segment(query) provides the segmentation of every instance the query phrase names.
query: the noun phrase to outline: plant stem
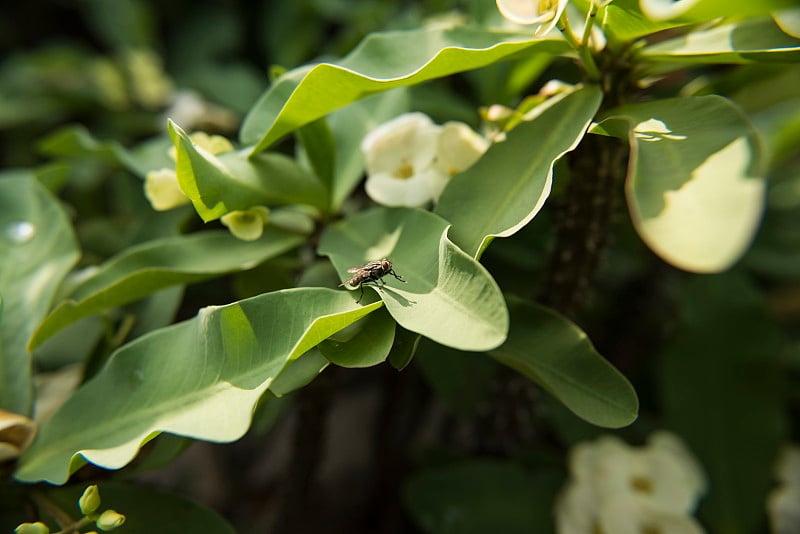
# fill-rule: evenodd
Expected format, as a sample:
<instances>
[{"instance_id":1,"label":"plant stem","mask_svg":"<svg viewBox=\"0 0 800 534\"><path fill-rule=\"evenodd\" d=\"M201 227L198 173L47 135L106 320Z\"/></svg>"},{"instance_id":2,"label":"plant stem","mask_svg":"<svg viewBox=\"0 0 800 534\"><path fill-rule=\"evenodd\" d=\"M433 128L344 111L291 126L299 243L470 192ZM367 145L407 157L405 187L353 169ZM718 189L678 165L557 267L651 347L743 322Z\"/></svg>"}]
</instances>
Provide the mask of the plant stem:
<instances>
[{"instance_id":1,"label":"plant stem","mask_svg":"<svg viewBox=\"0 0 800 534\"><path fill-rule=\"evenodd\" d=\"M571 29L566 12L564 11L558 21L557 27L571 47L575 49L584 68L588 76L591 81L599 81L601 77L600 72L595 62L588 44L588 39L584 36L583 42L578 41ZM590 30L589 23L586 27Z\"/></svg>"}]
</instances>

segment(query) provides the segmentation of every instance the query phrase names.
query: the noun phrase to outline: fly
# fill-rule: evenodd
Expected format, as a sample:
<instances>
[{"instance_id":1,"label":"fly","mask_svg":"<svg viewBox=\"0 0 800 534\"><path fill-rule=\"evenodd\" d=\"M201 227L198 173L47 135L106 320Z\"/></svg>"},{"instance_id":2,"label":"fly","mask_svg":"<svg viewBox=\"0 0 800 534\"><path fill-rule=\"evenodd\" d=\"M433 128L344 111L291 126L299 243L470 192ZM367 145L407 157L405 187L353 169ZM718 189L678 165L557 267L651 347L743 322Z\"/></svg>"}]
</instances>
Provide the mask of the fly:
<instances>
[{"instance_id":1,"label":"fly","mask_svg":"<svg viewBox=\"0 0 800 534\"><path fill-rule=\"evenodd\" d=\"M353 290L359 288L362 290L357 303L364 297L364 285L371 285L382 291L381 286L386 284L382 281L384 276L391 275L400 281L406 283L404 279L393 270L393 266L390 260L385 258L377 261L372 261L360 266L350 268L346 271L353 275L338 286Z\"/></svg>"}]
</instances>

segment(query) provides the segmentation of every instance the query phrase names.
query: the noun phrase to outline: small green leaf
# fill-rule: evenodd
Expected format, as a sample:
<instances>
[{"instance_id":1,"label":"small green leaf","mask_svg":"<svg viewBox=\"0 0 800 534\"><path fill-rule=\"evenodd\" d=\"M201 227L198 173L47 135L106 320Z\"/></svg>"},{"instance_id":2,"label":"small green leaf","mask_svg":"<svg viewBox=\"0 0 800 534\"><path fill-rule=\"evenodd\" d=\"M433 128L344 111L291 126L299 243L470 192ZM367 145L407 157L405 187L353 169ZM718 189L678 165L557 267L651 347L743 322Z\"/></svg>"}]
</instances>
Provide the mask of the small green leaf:
<instances>
[{"instance_id":1,"label":"small green leaf","mask_svg":"<svg viewBox=\"0 0 800 534\"><path fill-rule=\"evenodd\" d=\"M169 130L177 151L176 171L181 188L192 201L197 212L205 222L217 219L231 211L248 209L260 205L269 206L285 204L306 204L324 210L327 206L327 195L323 184L312 174L301 167L292 159L278 153L260 154L249 158L242 152L228 152L215 156L197 149L188 135L178 126L170 121Z\"/></svg>"},{"instance_id":2,"label":"small green leaf","mask_svg":"<svg viewBox=\"0 0 800 534\"><path fill-rule=\"evenodd\" d=\"M391 349L395 334L395 328L396 324L390 315L384 311L376 311L319 344L319 350L331 363L343 367L354 368L374 366L385 361Z\"/></svg>"},{"instance_id":3,"label":"small green leaf","mask_svg":"<svg viewBox=\"0 0 800 534\"><path fill-rule=\"evenodd\" d=\"M72 290L67 299L60 303L39 326L30 341L30 350L34 349L64 327L78 320L98 312L137 300L171 285L195 283L217 275L251 268L260 263L298 246L304 242L304 236L273 228L267 227L259 241L244 242L223 231L212 231L156 240L128 248L122 253L106 262Z\"/></svg>"},{"instance_id":4,"label":"small green leaf","mask_svg":"<svg viewBox=\"0 0 800 534\"><path fill-rule=\"evenodd\" d=\"M0 304L0 408L24 415L30 414L32 398L31 361L26 345L36 326L45 315L62 280L79 258L79 249L67 215L57 199L27 172L17 172L0 175Z\"/></svg>"},{"instance_id":5,"label":"small green leaf","mask_svg":"<svg viewBox=\"0 0 800 534\"><path fill-rule=\"evenodd\" d=\"M474 257L479 257L494 237L506 237L512 235L532 220L542 207L550 192L552 181L553 166L559 158L576 147L582 138L602 99L602 91L595 85L580 88L554 101L535 118L521 123L508 133L506 140L493 144L477 163L462 173L455 176L445 189L435 211L453 225L450 235L453 241Z\"/></svg>"},{"instance_id":6,"label":"small green leaf","mask_svg":"<svg viewBox=\"0 0 800 534\"><path fill-rule=\"evenodd\" d=\"M104 162L120 164L141 178L145 178L148 171L164 168L174 168L174 162L169 156L169 149L171 145L169 138L165 135L151 139L132 149L128 150L115 141L98 141L84 126L78 125L65 127L46 137L39 142L38 148L44 154L53 157L71 158L80 157L96 158Z\"/></svg>"},{"instance_id":7,"label":"small green leaf","mask_svg":"<svg viewBox=\"0 0 800 534\"><path fill-rule=\"evenodd\" d=\"M395 271L407 281L403 283L389 275L384 279L387 285L379 293L392 317L404 328L428 337L441 344L462 350L481 351L496 347L505 340L508 326L507 310L498 286L484 267L448 240L446 221L427 211L412 209L394 209L378 208L357 215L343 222L329 227L320 239L319 253L330 257L342 280L349 278L348 268L383 258L389 258L393 263ZM378 291L367 286L364 291Z\"/></svg>"},{"instance_id":8,"label":"small green leaf","mask_svg":"<svg viewBox=\"0 0 800 534\"><path fill-rule=\"evenodd\" d=\"M646 47L639 54L642 60L654 62L676 62L681 69L687 63L719 64L724 63L779 62L784 63L795 62L800 59L800 40L792 37L781 31L772 19L768 18L743 20L702 31L697 31Z\"/></svg>"},{"instance_id":9,"label":"small green leaf","mask_svg":"<svg viewBox=\"0 0 800 534\"><path fill-rule=\"evenodd\" d=\"M597 129L629 141L630 147L626 193L629 211L639 235L648 246L666 261L684 270L706 273L722 271L735 263L746 250L754 236L763 212L765 191L763 151L757 132L735 105L719 96L677 98L624 106L607 113Z\"/></svg>"},{"instance_id":10,"label":"small green leaf","mask_svg":"<svg viewBox=\"0 0 800 534\"><path fill-rule=\"evenodd\" d=\"M398 87L408 86L455 73L479 68L501 60L515 53L528 49L555 54L568 52L569 48L564 40L556 38L535 38L529 34L514 34L462 27L458 28L425 28L417 30L369 35L354 51L337 63L321 63L292 70L279 78L254 106L242 125L241 138L245 144L255 144L253 154L264 150L288 132L317 119L336 109L374 93Z\"/></svg>"},{"instance_id":11,"label":"small green leaf","mask_svg":"<svg viewBox=\"0 0 800 534\"><path fill-rule=\"evenodd\" d=\"M516 370L536 382L560 401L575 414L594 425L610 428L618 428L630 425L638 416L638 402L636 393L628 380L597 352L584 332L572 322L550 309L518 299L508 299L511 315L511 327L507 342L489 353L496 360Z\"/></svg>"},{"instance_id":12,"label":"small green leaf","mask_svg":"<svg viewBox=\"0 0 800 534\"><path fill-rule=\"evenodd\" d=\"M141 446L160 432L227 443L241 437L249 427L253 410L260 397L289 363L327 338L378 308L380 303L360 307L344 292L321 288L300 288L269 293L224 306L214 306L202 309L196 318L142 336L113 353L107 364L93 379L86 383L43 425L35 442L21 458L15 476L22 481L46 480L60 485L86 461L111 469L120 468L132 460Z\"/></svg>"}]
</instances>

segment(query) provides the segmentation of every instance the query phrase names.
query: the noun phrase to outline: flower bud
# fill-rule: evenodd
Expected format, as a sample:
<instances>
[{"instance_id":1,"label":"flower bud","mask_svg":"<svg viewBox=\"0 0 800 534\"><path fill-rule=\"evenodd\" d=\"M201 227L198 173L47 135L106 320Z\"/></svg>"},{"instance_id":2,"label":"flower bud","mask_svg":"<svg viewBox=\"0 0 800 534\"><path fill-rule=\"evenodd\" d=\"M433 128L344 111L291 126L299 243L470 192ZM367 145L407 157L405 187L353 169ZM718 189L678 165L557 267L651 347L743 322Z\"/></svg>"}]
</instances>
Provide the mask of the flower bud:
<instances>
[{"instance_id":1,"label":"flower bud","mask_svg":"<svg viewBox=\"0 0 800 534\"><path fill-rule=\"evenodd\" d=\"M96 526L103 531L110 531L122 525L126 520L125 516L113 510L109 509L109 510L104 511L96 521Z\"/></svg>"},{"instance_id":2,"label":"flower bud","mask_svg":"<svg viewBox=\"0 0 800 534\"><path fill-rule=\"evenodd\" d=\"M84 515L88 515L96 511L101 504L99 491L97 485L90 485L85 490L78 502L80 510Z\"/></svg>"},{"instance_id":3,"label":"flower bud","mask_svg":"<svg viewBox=\"0 0 800 534\"><path fill-rule=\"evenodd\" d=\"M221 217L221 223L226 226L233 235L242 240L251 241L259 239L263 233L263 229L269 218L269 209L263 206L256 206L249 209L232 211Z\"/></svg>"},{"instance_id":4,"label":"flower bud","mask_svg":"<svg viewBox=\"0 0 800 534\"><path fill-rule=\"evenodd\" d=\"M23 523L16 527L15 531L14 529L15 534L49 534L50 530L44 523L40 522L33 523Z\"/></svg>"}]
</instances>

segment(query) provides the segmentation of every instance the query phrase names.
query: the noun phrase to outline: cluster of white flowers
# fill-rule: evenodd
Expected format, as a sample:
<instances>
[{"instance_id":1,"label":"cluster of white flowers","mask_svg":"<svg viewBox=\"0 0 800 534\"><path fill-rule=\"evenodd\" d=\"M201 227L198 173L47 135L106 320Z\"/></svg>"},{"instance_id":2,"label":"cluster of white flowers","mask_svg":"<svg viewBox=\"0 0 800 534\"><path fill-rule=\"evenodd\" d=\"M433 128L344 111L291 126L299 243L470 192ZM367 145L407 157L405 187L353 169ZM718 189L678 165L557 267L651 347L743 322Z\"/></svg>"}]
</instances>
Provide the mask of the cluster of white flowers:
<instances>
[{"instance_id":1,"label":"cluster of white flowers","mask_svg":"<svg viewBox=\"0 0 800 534\"><path fill-rule=\"evenodd\" d=\"M488 147L488 141L462 122L448 122L441 126L436 124L424 113L415 112L402 115L381 125L366 136L361 146L365 159L367 178L365 186L367 194L376 202L388 206L422 207L437 200L452 176L467 169L478 160Z\"/></svg>"},{"instance_id":2,"label":"cluster of white flowers","mask_svg":"<svg viewBox=\"0 0 800 534\"><path fill-rule=\"evenodd\" d=\"M701 534L704 530L692 516L700 497L706 492L706 481L697 461L677 436L666 432L657 432L650 436L646 447L634 448L612 436L604 436L593 442L581 443L572 449L569 460L571 479L555 505L558 534L642 534L656 532L663 534Z\"/></svg>"},{"instance_id":3,"label":"cluster of white flowers","mask_svg":"<svg viewBox=\"0 0 800 534\"><path fill-rule=\"evenodd\" d=\"M772 534L792 534L800 532L800 447L792 446L784 449L779 456L775 470L780 485L770 493L767 500L767 508Z\"/></svg>"}]
</instances>

